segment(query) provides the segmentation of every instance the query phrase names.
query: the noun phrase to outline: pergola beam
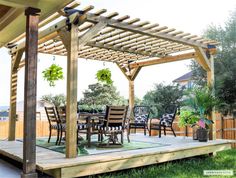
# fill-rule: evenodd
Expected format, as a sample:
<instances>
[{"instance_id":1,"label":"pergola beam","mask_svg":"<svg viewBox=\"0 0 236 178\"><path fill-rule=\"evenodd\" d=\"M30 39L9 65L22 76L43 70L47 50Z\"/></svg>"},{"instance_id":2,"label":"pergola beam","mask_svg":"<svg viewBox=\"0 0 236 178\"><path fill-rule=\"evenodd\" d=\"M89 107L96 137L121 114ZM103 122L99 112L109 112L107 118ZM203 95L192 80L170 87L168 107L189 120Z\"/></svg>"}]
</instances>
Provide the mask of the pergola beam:
<instances>
[{"instance_id":1,"label":"pergola beam","mask_svg":"<svg viewBox=\"0 0 236 178\"><path fill-rule=\"evenodd\" d=\"M12 70L16 71L18 68L22 58L22 56L24 52L24 48L20 49L22 50L17 51L13 58L13 62L12 60L13 64L12 63L13 67Z\"/></svg>"},{"instance_id":2,"label":"pergola beam","mask_svg":"<svg viewBox=\"0 0 236 178\"><path fill-rule=\"evenodd\" d=\"M124 48L116 47L112 45L106 44L104 44L100 42L88 42L87 45L93 47L101 48L105 49L110 50L121 52L135 54L147 56L152 56L150 57L156 56L158 56L144 51L142 51L132 50Z\"/></svg>"},{"instance_id":3,"label":"pergola beam","mask_svg":"<svg viewBox=\"0 0 236 178\"><path fill-rule=\"evenodd\" d=\"M117 63L116 63L119 68L128 80L129 84L129 106L131 113L132 116L132 110L135 104L135 98L134 85L134 81L141 69L141 67L139 67L130 71L128 71L129 69L122 67ZM130 73L130 75L129 75L126 73Z\"/></svg>"},{"instance_id":4,"label":"pergola beam","mask_svg":"<svg viewBox=\"0 0 236 178\"><path fill-rule=\"evenodd\" d=\"M161 58L155 59L151 59L144 61L134 62L129 64L129 67L132 68L136 68L148 66L157 64L161 64L166 63L178 61L185 60L193 58L196 58L197 56L197 54L193 52L190 53L189 53L173 56L169 56Z\"/></svg>"},{"instance_id":5,"label":"pergola beam","mask_svg":"<svg viewBox=\"0 0 236 178\"><path fill-rule=\"evenodd\" d=\"M38 44L40 44L56 37L57 35L57 31L63 28L67 25L67 19L65 18L63 19L57 23L52 25L46 29L40 32L38 37L39 41ZM79 13L74 13L68 17L70 22L75 22L78 18L82 20L79 20L80 23L82 23L85 21L83 20L82 19L83 15L81 16L80 17ZM12 54L25 47L25 41L22 42L17 45L18 46L13 47L10 51Z\"/></svg>"},{"instance_id":6,"label":"pergola beam","mask_svg":"<svg viewBox=\"0 0 236 178\"><path fill-rule=\"evenodd\" d=\"M193 46L199 46L203 48L207 48L207 44L202 43L186 38L179 37L172 34L168 32L165 32L155 33L155 30L145 30L145 27L141 27L141 28L135 25L131 25L126 22L121 22L115 19L109 19L103 16L97 16L91 13L87 13L87 21L94 23L97 23L102 20L103 21L107 21L108 26L114 28L123 30L127 31L131 31L131 32L140 34L155 38L165 39L166 40L179 43L186 45Z\"/></svg>"},{"instance_id":7,"label":"pergola beam","mask_svg":"<svg viewBox=\"0 0 236 178\"><path fill-rule=\"evenodd\" d=\"M32 1L27 1L11 0L0 0L0 4L7 6L18 8L22 8L31 6L32 7L36 7L38 4L38 0Z\"/></svg>"},{"instance_id":8,"label":"pergola beam","mask_svg":"<svg viewBox=\"0 0 236 178\"><path fill-rule=\"evenodd\" d=\"M197 54L197 55L196 59L199 64L201 65L204 70L209 71L211 70L211 65L209 60L206 55L206 54L203 49L199 47L196 47L194 48Z\"/></svg>"},{"instance_id":9,"label":"pergola beam","mask_svg":"<svg viewBox=\"0 0 236 178\"><path fill-rule=\"evenodd\" d=\"M80 49L81 48L87 44L92 38L98 34L101 30L107 26L107 23L104 21L100 21L87 32L80 37L78 41L78 45Z\"/></svg>"},{"instance_id":10,"label":"pergola beam","mask_svg":"<svg viewBox=\"0 0 236 178\"><path fill-rule=\"evenodd\" d=\"M1 30L11 23L13 20L21 14L23 13L23 9L17 9L13 8L11 9L2 17L0 17L0 30Z\"/></svg>"}]
</instances>

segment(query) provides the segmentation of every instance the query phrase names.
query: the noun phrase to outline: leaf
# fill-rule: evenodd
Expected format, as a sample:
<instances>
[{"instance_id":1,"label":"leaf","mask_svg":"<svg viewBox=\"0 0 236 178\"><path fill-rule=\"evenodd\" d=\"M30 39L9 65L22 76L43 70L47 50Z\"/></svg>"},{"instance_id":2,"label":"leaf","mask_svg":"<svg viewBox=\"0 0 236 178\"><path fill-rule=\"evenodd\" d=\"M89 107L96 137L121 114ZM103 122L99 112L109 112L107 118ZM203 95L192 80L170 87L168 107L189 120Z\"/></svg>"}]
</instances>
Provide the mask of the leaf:
<instances>
[{"instance_id":1,"label":"leaf","mask_svg":"<svg viewBox=\"0 0 236 178\"><path fill-rule=\"evenodd\" d=\"M103 83L105 83L109 85L113 83L113 81L111 79L111 72L107 67L106 69L102 69L97 71L96 76L97 80Z\"/></svg>"},{"instance_id":2,"label":"leaf","mask_svg":"<svg viewBox=\"0 0 236 178\"><path fill-rule=\"evenodd\" d=\"M48 68L46 69L42 72L43 76L44 79L49 82L49 86L54 87L55 85L55 81L61 80L64 79L63 72L63 68L58 65L54 64L53 64Z\"/></svg>"}]
</instances>

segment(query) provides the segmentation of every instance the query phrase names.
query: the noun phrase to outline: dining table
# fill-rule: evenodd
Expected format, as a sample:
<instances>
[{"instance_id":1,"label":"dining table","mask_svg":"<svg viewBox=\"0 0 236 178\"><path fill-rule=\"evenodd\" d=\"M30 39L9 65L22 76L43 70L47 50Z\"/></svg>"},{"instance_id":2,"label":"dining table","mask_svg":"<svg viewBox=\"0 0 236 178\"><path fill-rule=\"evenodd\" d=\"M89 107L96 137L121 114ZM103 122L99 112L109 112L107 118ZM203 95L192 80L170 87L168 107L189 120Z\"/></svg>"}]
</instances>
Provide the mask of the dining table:
<instances>
[{"instance_id":1,"label":"dining table","mask_svg":"<svg viewBox=\"0 0 236 178\"><path fill-rule=\"evenodd\" d=\"M82 113L78 113L78 121L79 123L83 121L84 120L86 124L87 132L86 131L87 146L90 147L91 147L91 136L95 134L98 134L98 130L96 128L96 124L102 124L100 123L104 122L105 118L105 113L90 113L80 112Z\"/></svg>"}]
</instances>

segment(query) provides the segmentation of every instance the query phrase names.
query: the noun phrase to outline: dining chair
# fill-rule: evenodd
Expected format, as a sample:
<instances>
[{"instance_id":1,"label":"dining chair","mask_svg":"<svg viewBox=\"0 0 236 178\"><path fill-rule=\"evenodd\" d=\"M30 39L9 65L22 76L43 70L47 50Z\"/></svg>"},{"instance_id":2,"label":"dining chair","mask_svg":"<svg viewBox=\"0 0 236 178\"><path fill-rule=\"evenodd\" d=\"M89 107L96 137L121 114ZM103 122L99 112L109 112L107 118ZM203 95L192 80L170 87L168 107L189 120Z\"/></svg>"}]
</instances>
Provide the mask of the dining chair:
<instances>
[{"instance_id":1,"label":"dining chair","mask_svg":"<svg viewBox=\"0 0 236 178\"><path fill-rule=\"evenodd\" d=\"M108 142L104 144L100 144L100 146L102 145L106 146L113 145L122 145L123 143L123 139L125 127L125 121L128 108L127 106L107 106L105 119L104 122L103 126L101 126L99 132L101 139L102 142L103 140L103 135L107 136L108 138ZM121 142L119 142L118 137L118 135L121 135Z\"/></svg>"},{"instance_id":2,"label":"dining chair","mask_svg":"<svg viewBox=\"0 0 236 178\"><path fill-rule=\"evenodd\" d=\"M63 132L66 136L66 106L59 106L61 107L56 107L57 114L59 123L59 130L60 134L59 139L59 145L60 145L62 140L63 134Z\"/></svg>"},{"instance_id":3,"label":"dining chair","mask_svg":"<svg viewBox=\"0 0 236 178\"><path fill-rule=\"evenodd\" d=\"M46 114L48 119L49 127L49 134L48 143L50 142L52 133L52 130L56 130L57 132L57 136L56 145L58 144L60 131L60 126L58 118L54 107L44 107L45 109Z\"/></svg>"}]
</instances>

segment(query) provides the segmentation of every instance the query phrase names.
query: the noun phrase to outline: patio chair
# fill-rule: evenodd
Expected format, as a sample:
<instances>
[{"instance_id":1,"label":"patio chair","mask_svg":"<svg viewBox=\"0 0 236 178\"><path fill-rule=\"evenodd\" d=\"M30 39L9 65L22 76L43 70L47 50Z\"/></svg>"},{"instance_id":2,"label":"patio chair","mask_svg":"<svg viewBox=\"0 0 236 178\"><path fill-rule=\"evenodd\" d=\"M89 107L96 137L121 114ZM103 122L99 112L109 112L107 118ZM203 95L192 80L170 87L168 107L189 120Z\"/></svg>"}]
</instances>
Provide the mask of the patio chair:
<instances>
[{"instance_id":1,"label":"patio chair","mask_svg":"<svg viewBox=\"0 0 236 178\"><path fill-rule=\"evenodd\" d=\"M51 138L52 130L56 130L57 132L57 136L56 145L58 144L60 131L60 127L58 118L54 107L44 107L45 109L49 124L49 134L48 143L50 142Z\"/></svg>"},{"instance_id":2,"label":"patio chair","mask_svg":"<svg viewBox=\"0 0 236 178\"><path fill-rule=\"evenodd\" d=\"M146 135L146 129L148 129L148 121L150 110L151 109L147 106L135 106L133 109L134 120L129 122L128 134L130 134L130 129L134 129L136 134L136 129L144 129L144 135Z\"/></svg>"},{"instance_id":3,"label":"patio chair","mask_svg":"<svg viewBox=\"0 0 236 178\"><path fill-rule=\"evenodd\" d=\"M100 146L121 146L123 143L123 139L125 127L125 121L128 108L127 106L107 106L105 120L103 126L100 127L99 132L101 140L102 142L103 138L103 134L108 137L108 142L104 144L100 144ZM118 137L119 133L121 136L121 140L119 143Z\"/></svg>"},{"instance_id":4,"label":"patio chair","mask_svg":"<svg viewBox=\"0 0 236 178\"><path fill-rule=\"evenodd\" d=\"M159 138L161 137L161 133L162 129L164 131L164 135L166 135L166 131L172 131L174 136L176 137L176 135L173 128L173 122L177 114L178 110L178 106L174 104L171 104L165 108L165 112L159 120L159 122L152 123L152 119L150 119L149 136L151 136L151 131L154 130L158 130L159 132Z\"/></svg>"},{"instance_id":5,"label":"patio chair","mask_svg":"<svg viewBox=\"0 0 236 178\"><path fill-rule=\"evenodd\" d=\"M60 134L59 138L59 142L58 144L60 145L62 140L63 132L66 134L66 106L59 106L61 107L56 107L57 115L58 115L59 125L59 130Z\"/></svg>"},{"instance_id":6,"label":"patio chair","mask_svg":"<svg viewBox=\"0 0 236 178\"><path fill-rule=\"evenodd\" d=\"M66 106L62 106L60 107L55 108L57 109L57 113L59 120L60 130L60 134L59 145L61 144L63 133L64 132L66 136ZM83 129L84 130L88 129L86 128L86 124L84 123L79 123L78 119L77 121L77 145L78 143L78 139L79 131Z\"/></svg>"}]
</instances>

